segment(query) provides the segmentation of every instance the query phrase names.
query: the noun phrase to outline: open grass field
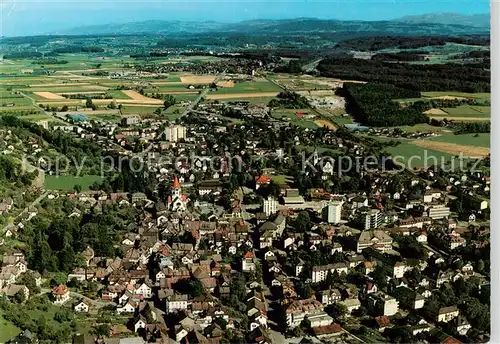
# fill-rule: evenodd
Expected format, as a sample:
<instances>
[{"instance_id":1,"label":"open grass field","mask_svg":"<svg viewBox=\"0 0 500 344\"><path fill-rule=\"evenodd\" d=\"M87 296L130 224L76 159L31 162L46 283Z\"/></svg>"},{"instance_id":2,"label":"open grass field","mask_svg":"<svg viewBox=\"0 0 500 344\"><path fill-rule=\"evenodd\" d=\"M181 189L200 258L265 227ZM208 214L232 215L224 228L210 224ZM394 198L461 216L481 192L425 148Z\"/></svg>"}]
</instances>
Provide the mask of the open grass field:
<instances>
[{"instance_id":1,"label":"open grass field","mask_svg":"<svg viewBox=\"0 0 500 344\"><path fill-rule=\"evenodd\" d=\"M459 154L452 154L427 147L418 146L404 139L401 144L395 147L387 147L386 150L392 157L396 163L403 163L408 168L412 169L431 165L437 161L438 163L450 161L454 156Z\"/></svg>"},{"instance_id":2,"label":"open grass field","mask_svg":"<svg viewBox=\"0 0 500 344\"><path fill-rule=\"evenodd\" d=\"M0 312L0 343L4 343L21 332L21 330L13 324L5 319L3 316L1 309Z\"/></svg>"},{"instance_id":3,"label":"open grass field","mask_svg":"<svg viewBox=\"0 0 500 344\"><path fill-rule=\"evenodd\" d=\"M449 115L452 117L472 117L474 118L483 117L486 119L488 119L490 115L489 107L482 106L478 106L474 107L466 105L462 105L454 108L442 108L441 110L445 112L444 116Z\"/></svg>"},{"instance_id":4,"label":"open grass field","mask_svg":"<svg viewBox=\"0 0 500 344\"><path fill-rule=\"evenodd\" d=\"M60 190L69 191L73 190L75 185L80 185L83 191L88 190L93 183L102 181L101 177L96 175L88 175L80 177L70 176L57 176L45 175L45 188L51 190Z\"/></svg>"},{"instance_id":5,"label":"open grass field","mask_svg":"<svg viewBox=\"0 0 500 344\"><path fill-rule=\"evenodd\" d=\"M248 102L251 104L260 104L264 105L269 103L272 99L275 99L275 97L252 97L244 98L246 97L243 97L239 98L232 98L224 99L221 101L226 102Z\"/></svg>"},{"instance_id":6,"label":"open grass field","mask_svg":"<svg viewBox=\"0 0 500 344\"><path fill-rule=\"evenodd\" d=\"M154 114L154 111L158 108L163 106L156 105L150 106L152 105L138 105L128 104L126 105L122 105L121 109L121 113L125 115L131 114L150 115Z\"/></svg>"},{"instance_id":7,"label":"open grass field","mask_svg":"<svg viewBox=\"0 0 500 344\"><path fill-rule=\"evenodd\" d=\"M211 94L243 94L247 93L251 94L264 93L276 92L275 94L283 90L280 87L268 81L249 81L247 82L240 82L234 83L234 86L230 87L226 87L220 88L216 91L211 91Z\"/></svg>"},{"instance_id":8,"label":"open grass field","mask_svg":"<svg viewBox=\"0 0 500 344\"><path fill-rule=\"evenodd\" d=\"M471 99L484 100L488 100L492 97L490 93L475 93L455 92L423 92L421 93L423 97L431 98L448 97L462 98Z\"/></svg>"},{"instance_id":9,"label":"open grass field","mask_svg":"<svg viewBox=\"0 0 500 344\"><path fill-rule=\"evenodd\" d=\"M133 99L121 90L107 90L106 93L111 96L115 99Z\"/></svg>"},{"instance_id":10,"label":"open grass field","mask_svg":"<svg viewBox=\"0 0 500 344\"><path fill-rule=\"evenodd\" d=\"M206 99L218 100L221 99L231 99L252 98L273 97L277 96L279 92L270 92L248 93L227 93L223 94L216 92L212 92L206 95Z\"/></svg>"},{"instance_id":11,"label":"open grass field","mask_svg":"<svg viewBox=\"0 0 500 344\"><path fill-rule=\"evenodd\" d=\"M425 139L427 141L443 142L455 144L460 145L464 145L468 146L490 148L490 133L482 133L480 134L468 134L454 135L454 134L439 136L431 138Z\"/></svg>"},{"instance_id":12,"label":"open grass field","mask_svg":"<svg viewBox=\"0 0 500 344\"><path fill-rule=\"evenodd\" d=\"M489 153L489 148L485 147L481 147L459 144L439 141L423 140L415 140L410 142L410 144L427 149L437 150L443 152L454 155L458 155L462 154L467 157L486 157Z\"/></svg>"},{"instance_id":13,"label":"open grass field","mask_svg":"<svg viewBox=\"0 0 500 344\"><path fill-rule=\"evenodd\" d=\"M440 133L446 130L441 127L433 126L425 123L421 123L413 126L399 126L400 129L406 132L412 133L421 132L427 132Z\"/></svg>"},{"instance_id":14,"label":"open grass field","mask_svg":"<svg viewBox=\"0 0 500 344\"><path fill-rule=\"evenodd\" d=\"M312 120L308 120L297 116L297 112L302 112L306 115L312 111L309 109L277 109L270 114L273 118L292 123L292 124L306 128L313 129L318 128L318 125Z\"/></svg>"}]
</instances>

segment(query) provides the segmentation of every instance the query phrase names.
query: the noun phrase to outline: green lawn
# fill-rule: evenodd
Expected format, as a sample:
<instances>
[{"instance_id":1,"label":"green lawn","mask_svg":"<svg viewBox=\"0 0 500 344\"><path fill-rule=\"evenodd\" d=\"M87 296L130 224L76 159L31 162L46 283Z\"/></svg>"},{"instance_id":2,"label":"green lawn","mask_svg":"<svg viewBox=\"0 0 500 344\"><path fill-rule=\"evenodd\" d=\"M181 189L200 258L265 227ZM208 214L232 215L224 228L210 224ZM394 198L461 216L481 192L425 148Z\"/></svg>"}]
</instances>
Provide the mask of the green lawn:
<instances>
[{"instance_id":1,"label":"green lawn","mask_svg":"<svg viewBox=\"0 0 500 344\"><path fill-rule=\"evenodd\" d=\"M406 167L411 169L415 167L422 167L431 165L435 162L434 158L436 158L438 163L449 161L453 158L453 155L443 152L439 151L416 146L406 141L401 141L401 144L395 147L388 147L385 149L391 156L395 161L398 164L404 163Z\"/></svg>"},{"instance_id":2,"label":"green lawn","mask_svg":"<svg viewBox=\"0 0 500 344\"><path fill-rule=\"evenodd\" d=\"M490 147L490 133L482 133L480 134L469 134L453 135L453 134L435 137L426 140L452 143L462 145L482 147Z\"/></svg>"},{"instance_id":3,"label":"green lawn","mask_svg":"<svg viewBox=\"0 0 500 344\"><path fill-rule=\"evenodd\" d=\"M332 119L330 120L337 124L341 125L348 124L353 124L354 122L351 116L345 117L337 116L333 116L329 118Z\"/></svg>"},{"instance_id":4,"label":"green lawn","mask_svg":"<svg viewBox=\"0 0 500 344\"><path fill-rule=\"evenodd\" d=\"M248 98L243 97L239 97L237 98L224 99L220 99L217 101L226 103L233 102L248 102L251 104L267 104L273 99L275 99L275 97L246 97Z\"/></svg>"},{"instance_id":5,"label":"green lawn","mask_svg":"<svg viewBox=\"0 0 500 344\"><path fill-rule=\"evenodd\" d=\"M119 90L107 90L106 93L116 99L133 99L121 91Z\"/></svg>"},{"instance_id":6,"label":"green lawn","mask_svg":"<svg viewBox=\"0 0 500 344\"><path fill-rule=\"evenodd\" d=\"M1 310L0 311L0 343L3 343L15 336L21 332L21 330L13 324L5 319Z\"/></svg>"},{"instance_id":7,"label":"green lawn","mask_svg":"<svg viewBox=\"0 0 500 344\"><path fill-rule=\"evenodd\" d=\"M69 191L73 190L75 185L80 185L83 191L89 189L89 186L96 182L102 181L101 177L96 175L88 175L80 177L70 176L56 176L46 175L45 178L45 188L51 190L60 190Z\"/></svg>"},{"instance_id":8,"label":"green lawn","mask_svg":"<svg viewBox=\"0 0 500 344\"><path fill-rule=\"evenodd\" d=\"M489 107L481 106L476 106L474 107L466 105L462 105L454 108L443 108L441 109L453 117L483 117L488 118L490 114Z\"/></svg>"},{"instance_id":9,"label":"green lawn","mask_svg":"<svg viewBox=\"0 0 500 344\"><path fill-rule=\"evenodd\" d=\"M248 93L271 92L278 92L283 90L273 83L266 81L261 81L257 82L251 81L249 82L239 82L234 84L234 87L224 87L220 88L216 91L211 91L211 94L223 94L244 93Z\"/></svg>"},{"instance_id":10,"label":"green lawn","mask_svg":"<svg viewBox=\"0 0 500 344\"><path fill-rule=\"evenodd\" d=\"M438 133L443 131L442 127L433 126L428 124L422 123L411 126L399 126L400 129L406 132L414 133L417 132L434 132Z\"/></svg>"},{"instance_id":11,"label":"green lawn","mask_svg":"<svg viewBox=\"0 0 500 344\"><path fill-rule=\"evenodd\" d=\"M273 111L271 115L274 118L288 122L292 123L295 125L300 126L306 128L315 129L319 127L311 120L308 120L301 118L296 115L297 112L301 111L305 114L309 114L313 111L309 109L278 109Z\"/></svg>"},{"instance_id":12,"label":"green lawn","mask_svg":"<svg viewBox=\"0 0 500 344\"><path fill-rule=\"evenodd\" d=\"M164 107L160 105L154 106L128 106L124 104L123 104L121 108L121 113L125 115L130 114L138 114L142 115L153 114L156 109L160 107L162 108Z\"/></svg>"},{"instance_id":13,"label":"green lawn","mask_svg":"<svg viewBox=\"0 0 500 344\"><path fill-rule=\"evenodd\" d=\"M429 98L445 96L461 97L474 99L483 100L488 100L492 97L490 93L471 93L457 92L449 91L451 92L445 91L447 92L423 92L421 93L423 97L431 97Z\"/></svg>"},{"instance_id":14,"label":"green lawn","mask_svg":"<svg viewBox=\"0 0 500 344\"><path fill-rule=\"evenodd\" d=\"M181 101L192 101L196 100L199 96L199 94L176 94L174 95L173 95L176 100L180 102Z\"/></svg>"}]
</instances>

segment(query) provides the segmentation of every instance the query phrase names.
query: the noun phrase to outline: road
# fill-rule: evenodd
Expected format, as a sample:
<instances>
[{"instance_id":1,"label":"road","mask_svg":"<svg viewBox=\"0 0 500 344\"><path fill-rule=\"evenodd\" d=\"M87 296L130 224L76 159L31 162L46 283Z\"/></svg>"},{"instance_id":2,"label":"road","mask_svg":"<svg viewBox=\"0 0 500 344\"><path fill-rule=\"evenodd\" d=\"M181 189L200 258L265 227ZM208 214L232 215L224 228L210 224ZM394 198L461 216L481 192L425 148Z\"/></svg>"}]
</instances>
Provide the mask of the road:
<instances>
[{"instance_id":1,"label":"road","mask_svg":"<svg viewBox=\"0 0 500 344\"><path fill-rule=\"evenodd\" d=\"M39 204L49 193L48 191L43 192L38 198L29 205L23 209L21 213L20 213L15 217L13 222L10 223L2 228L2 234L6 232L9 228L13 228L15 227L14 224L15 220L16 220L28 211L30 208L35 206Z\"/></svg>"},{"instance_id":2,"label":"road","mask_svg":"<svg viewBox=\"0 0 500 344\"><path fill-rule=\"evenodd\" d=\"M303 66L302 69L306 72L310 72L316 69L317 65L323 60L323 58L319 58L319 59L313 61Z\"/></svg>"},{"instance_id":3,"label":"road","mask_svg":"<svg viewBox=\"0 0 500 344\"><path fill-rule=\"evenodd\" d=\"M179 118L180 118L185 116L195 108L201 100L210 90L210 88L205 88L199 95L184 111ZM216 83L226 74L224 73L217 75L216 77L213 82L214 83Z\"/></svg>"},{"instance_id":4,"label":"road","mask_svg":"<svg viewBox=\"0 0 500 344\"><path fill-rule=\"evenodd\" d=\"M94 300L89 298L82 294L78 293L79 292L70 291L70 296L74 298L84 299L85 301L90 303L94 306L100 308L111 305L115 306L118 305L114 302L110 301L98 300ZM43 288L41 288L41 293L51 293L52 291L51 289Z\"/></svg>"}]
</instances>

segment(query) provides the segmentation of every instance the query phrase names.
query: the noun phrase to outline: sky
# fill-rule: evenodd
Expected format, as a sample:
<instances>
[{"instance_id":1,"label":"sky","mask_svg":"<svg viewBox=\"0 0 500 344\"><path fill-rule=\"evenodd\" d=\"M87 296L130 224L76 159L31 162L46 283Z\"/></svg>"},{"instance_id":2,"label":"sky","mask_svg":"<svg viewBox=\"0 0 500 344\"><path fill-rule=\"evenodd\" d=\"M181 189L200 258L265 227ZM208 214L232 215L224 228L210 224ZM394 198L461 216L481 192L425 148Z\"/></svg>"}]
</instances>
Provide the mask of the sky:
<instances>
[{"instance_id":1,"label":"sky","mask_svg":"<svg viewBox=\"0 0 500 344\"><path fill-rule=\"evenodd\" d=\"M281 19L301 17L311 17L323 19L362 20L382 20L393 19L408 15L449 12L467 14L489 13L489 0L336 0L330 1L300 0L281 0L265 1L243 0L184 0L180 1L166 0L127 1L121 0L0 0L0 35L13 36L51 33L70 28L86 25L93 25L151 20L187 20L191 21L208 20L224 22L234 22L253 19Z\"/></svg>"}]
</instances>

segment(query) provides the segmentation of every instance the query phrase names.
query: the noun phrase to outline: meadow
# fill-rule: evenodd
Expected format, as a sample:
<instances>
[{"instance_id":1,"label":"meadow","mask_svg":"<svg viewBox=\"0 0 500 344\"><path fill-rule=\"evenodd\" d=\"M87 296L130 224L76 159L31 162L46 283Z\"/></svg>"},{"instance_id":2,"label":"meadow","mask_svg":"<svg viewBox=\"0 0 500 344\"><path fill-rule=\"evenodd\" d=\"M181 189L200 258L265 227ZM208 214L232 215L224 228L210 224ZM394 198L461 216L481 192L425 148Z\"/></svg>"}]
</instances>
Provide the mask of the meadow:
<instances>
[{"instance_id":1,"label":"meadow","mask_svg":"<svg viewBox=\"0 0 500 344\"><path fill-rule=\"evenodd\" d=\"M57 190L70 191L74 190L75 185L80 185L82 190L82 191L89 190L89 187L96 182L102 181L102 177L95 175L87 175L79 177L65 175L57 176L49 175L45 175L45 188L51 190Z\"/></svg>"},{"instance_id":2,"label":"meadow","mask_svg":"<svg viewBox=\"0 0 500 344\"><path fill-rule=\"evenodd\" d=\"M271 112L271 117L280 120L289 122L295 125L300 126L306 128L315 129L319 126L311 120L304 119L297 116L297 112L302 112L305 114L310 114L312 110L308 109L278 109Z\"/></svg>"}]
</instances>

